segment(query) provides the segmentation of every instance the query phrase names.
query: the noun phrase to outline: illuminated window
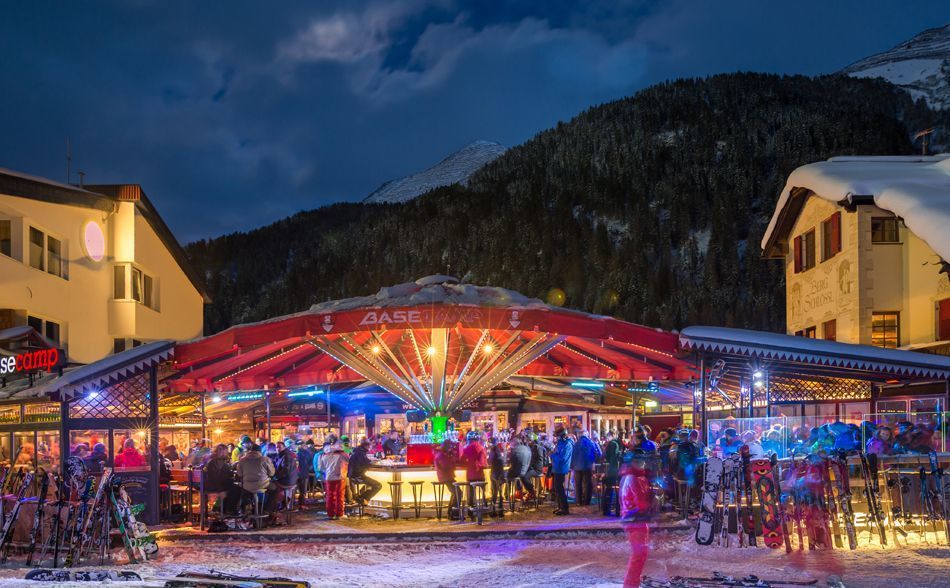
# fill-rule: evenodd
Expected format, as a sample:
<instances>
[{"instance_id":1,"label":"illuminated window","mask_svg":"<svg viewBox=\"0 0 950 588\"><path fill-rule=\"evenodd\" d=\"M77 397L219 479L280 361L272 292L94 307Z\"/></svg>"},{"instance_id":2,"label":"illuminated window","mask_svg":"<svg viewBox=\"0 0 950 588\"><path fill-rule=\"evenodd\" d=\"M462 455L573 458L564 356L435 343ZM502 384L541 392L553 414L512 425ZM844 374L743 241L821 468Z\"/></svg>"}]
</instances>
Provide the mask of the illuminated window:
<instances>
[{"instance_id":1,"label":"illuminated window","mask_svg":"<svg viewBox=\"0 0 950 588\"><path fill-rule=\"evenodd\" d=\"M12 257L12 221L8 220L0 220L0 254L10 257Z\"/></svg>"},{"instance_id":2,"label":"illuminated window","mask_svg":"<svg viewBox=\"0 0 950 588\"><path fill-rule=\"evenodd\" d=\"M937 340L950 340L950 298L948 298L937 302Z\"/></svg>"},{"instance_id":3,"label":"illuminated window","mask_svg":"<svg viewBox=\"0 0 950 588\"><path fill-rule=\"evenodd\" d=\"M45 245L45 235L42 231L30 226L30 238L29 261L31 267L41 270L45 270L45 257L44 253Z\"/></svg>"},{"instance_id":4,"label":"illuminated window","mask_svg":"<svg viewBox=\"0 0 950 588\"><path fill-rule=\"evenodd\" d=\"M876 217L871 219L872 235L872 243L899 243L899 232L898 219L891 217Z\"/></svg>"},{"instance_id":5,"label":"illuminated window","mask_svg":"<svg viewBox=\"0 0 950 588\"><path fill-rule=\"evenodd\" d=\"M807 338L811 338L813 339L817 338L817 330L816 326L811 326L804 329L803 336Z\"/></svg>"},{"instance_id":6,"label":"illuminated window","mask_svg":"<svg viewBox=\"0 0 950 588\"><path fill-rule=\"evenodd\" d=\"M895 312L872 312L871 343L872 345L885 348L897 348L900 344L900 328L899 313Z\"/></svg>"}]
</instances>

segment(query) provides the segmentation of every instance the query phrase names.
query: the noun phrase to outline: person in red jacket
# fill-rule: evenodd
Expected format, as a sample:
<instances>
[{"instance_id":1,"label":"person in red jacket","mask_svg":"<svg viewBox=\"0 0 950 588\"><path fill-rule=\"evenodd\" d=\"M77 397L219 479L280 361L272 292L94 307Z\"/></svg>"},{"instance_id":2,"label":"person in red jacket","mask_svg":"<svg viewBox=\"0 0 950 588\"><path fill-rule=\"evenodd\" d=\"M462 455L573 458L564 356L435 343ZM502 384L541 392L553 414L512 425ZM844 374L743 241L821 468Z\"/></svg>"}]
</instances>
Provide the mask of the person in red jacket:
<instances>
[{"instance_id":1,"label":"person in red jacket","mask_svg":"<svg viewBox=\"0 0 950 588\"><path fill-rule=\"evenodd\" d=\"M123 451L119 453L115 456L114 462L115 468L134 467L142 467L147 465L145 458L135 447L135 441L131 438L127 438L123 445Z\"/></svg>"},{"instance_id":2,"label":"person in red jacket","mask_svg":"<svg viewBox=\"0 0 950 588\"><path fill-rule=\"evenodd\" d=\"M482 434L476 431L470 431L466 437L468 442L461 454L461 458L466 468L466 479L468 482L479 481L485 481L485 476L484 469L488 467L487 453L483 443L483 438ZM475 494L474 487L469 486L468 491L468 503L470 508L474 505L475 499Z\"/></svg>"},{"instance_id":3,"label":"person in red jacket","mask_svg":"<svg viewBox=\"0 0 950 588\"><path fill-rule=\"evenodd\" d=\"M447 439L435 450L434 464L438 482L447 484L450 495L450 499L448 511L450 520L460 520L460 512L458 508L458 504L461 493L457 487L453 486L455 482L455 470L458 464L459 458L459 452L458 447L451 439Z\"/></svg>"}]
</instances>

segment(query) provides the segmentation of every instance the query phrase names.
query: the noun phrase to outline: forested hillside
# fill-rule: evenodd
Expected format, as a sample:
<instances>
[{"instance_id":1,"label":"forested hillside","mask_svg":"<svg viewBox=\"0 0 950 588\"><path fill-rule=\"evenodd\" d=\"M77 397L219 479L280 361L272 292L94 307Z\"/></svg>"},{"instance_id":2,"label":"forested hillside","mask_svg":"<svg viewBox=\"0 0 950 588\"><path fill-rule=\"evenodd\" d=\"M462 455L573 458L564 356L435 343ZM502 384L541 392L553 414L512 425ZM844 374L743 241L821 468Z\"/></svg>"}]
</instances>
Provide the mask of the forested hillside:
<instances>
[{"instance_id":1,"label":"forested hillside","mask_svg":"<svg viewBox=\"0 0 950 588\"><path fill-rule=\"evenodd\" d=\"M340 204L298 214L267 227L188 245L189 254L206 279L213 303L206 314L207 333L238 323L299 311L318 301L374 293L378 288L435 273L449 273L470 282L502 286L559 302L555 287L566 294L563 305L665 328L710 324L777 330L784 329L784 293L781 263L760 259L759 241L788 172L802 164L844 154L906 154L914 151L908 133L943 121L924 105L882 81L832 76L816 78L747 74L732 74L656 85L625 99L595 107L511 150L475 174L466 188L450 185L403 204Z\"/></svg>"}]
</instances>

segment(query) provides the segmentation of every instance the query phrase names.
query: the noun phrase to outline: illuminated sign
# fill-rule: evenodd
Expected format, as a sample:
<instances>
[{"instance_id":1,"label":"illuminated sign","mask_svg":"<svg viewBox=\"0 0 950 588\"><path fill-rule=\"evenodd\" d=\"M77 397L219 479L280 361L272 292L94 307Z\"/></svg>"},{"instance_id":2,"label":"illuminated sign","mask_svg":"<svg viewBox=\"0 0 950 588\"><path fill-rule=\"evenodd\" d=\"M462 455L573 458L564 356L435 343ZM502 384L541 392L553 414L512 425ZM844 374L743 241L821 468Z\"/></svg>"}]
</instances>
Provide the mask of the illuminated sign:
<instances>
[{"instance_id":1,"label":"illuminated sign","mask_svg":"<svg viewBox=\"0 0 950 588\"><path fill-rule=\"evenodd\" d=\"M4 357L0 358L0 376L10 374L17 372L50 371L54 368L59 366L65 360L65 356L57 349L54 348L24 353L9 357Z\"/></svg>"}]
</instances>

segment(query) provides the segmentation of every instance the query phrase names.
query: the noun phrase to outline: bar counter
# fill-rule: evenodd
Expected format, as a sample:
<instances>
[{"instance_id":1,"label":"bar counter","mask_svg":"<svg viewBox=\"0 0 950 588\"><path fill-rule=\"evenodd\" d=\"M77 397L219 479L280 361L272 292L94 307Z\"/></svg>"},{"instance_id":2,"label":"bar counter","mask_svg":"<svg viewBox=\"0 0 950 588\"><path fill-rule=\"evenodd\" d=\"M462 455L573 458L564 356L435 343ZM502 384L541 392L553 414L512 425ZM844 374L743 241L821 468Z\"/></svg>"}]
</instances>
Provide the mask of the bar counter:
<instances>
[{"instance_id":1,"label":"bar counter","mask_svg":"<svg viewBox=\"0 0 950 588\"><path fill-rule=\"evenodd\" d=\"M410 482L417 481L423 482L421 489L421 503L431 506L435 501L434 489L432 483L438 481L434 465L409 465L405 463L395 463L384 460L370 467L367 472L367 476L378 482L383 486L370 502L371 506L389 507L392 503L389 482L402 482L402 490L401 503L404 508L413 507L413 496ZM455 473L455 480L463 483L466 479L466 468L456 468ZM486 499L490 499L491 488L488 467L485 471L486 489ZM448 501L450 494L447 488L444 499Z\"/></svg>"}]
</instances>

